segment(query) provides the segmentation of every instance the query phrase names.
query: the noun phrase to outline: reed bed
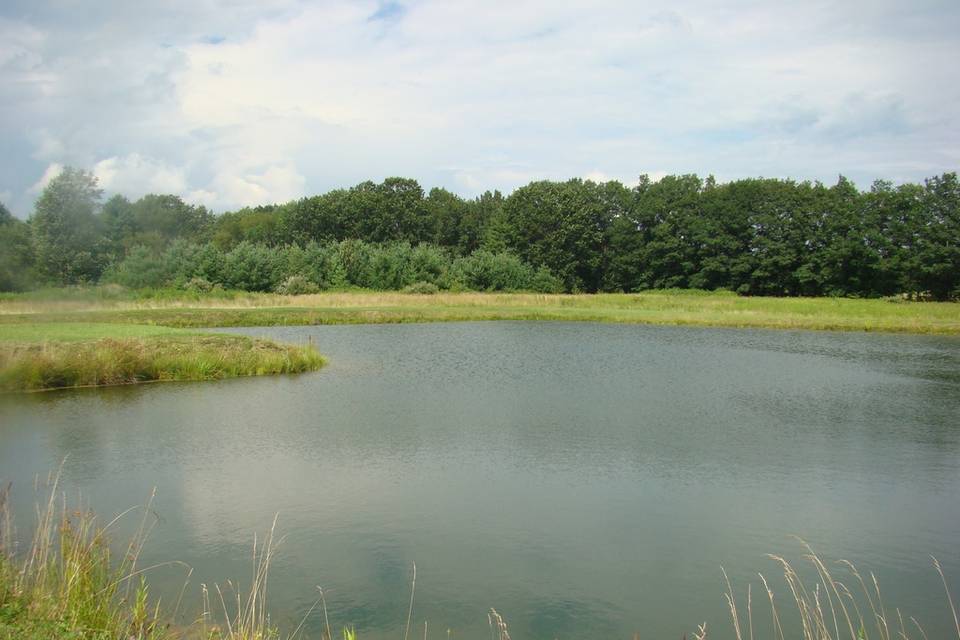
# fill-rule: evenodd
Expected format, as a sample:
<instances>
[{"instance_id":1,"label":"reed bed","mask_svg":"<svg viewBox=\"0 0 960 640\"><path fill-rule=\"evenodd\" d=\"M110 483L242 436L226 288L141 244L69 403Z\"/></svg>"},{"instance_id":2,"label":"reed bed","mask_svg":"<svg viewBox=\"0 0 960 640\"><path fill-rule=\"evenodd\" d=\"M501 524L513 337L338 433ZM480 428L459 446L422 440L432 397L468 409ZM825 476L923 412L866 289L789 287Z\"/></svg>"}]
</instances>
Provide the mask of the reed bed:
<instances>
[{"instance_id":1,"label":"reed bed","mask_svg":"<svg viewBox=\"0 0 960 640\"><path fill-rule=\"evenodd\" d=\"M245 376L293 373L315 370L323 366L324 360L311 345L287 345L243 336L172 334L163 335L74 341L46 340L33 342L0 341L0 391L6 392L130 384L158 381L207 380Z\"/></svg>"}]
</instances>

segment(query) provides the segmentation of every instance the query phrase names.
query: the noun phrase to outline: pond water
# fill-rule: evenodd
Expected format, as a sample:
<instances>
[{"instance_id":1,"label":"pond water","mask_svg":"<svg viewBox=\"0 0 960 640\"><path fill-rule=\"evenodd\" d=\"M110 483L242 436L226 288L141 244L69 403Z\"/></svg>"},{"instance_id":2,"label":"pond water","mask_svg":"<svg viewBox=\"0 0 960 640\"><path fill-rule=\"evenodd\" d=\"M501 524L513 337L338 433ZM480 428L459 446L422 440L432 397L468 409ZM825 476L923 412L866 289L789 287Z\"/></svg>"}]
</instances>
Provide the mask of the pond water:
<instances>
[{"instance_id":1,"label":"pond water","mask_svg":"<svg viewBox=\"0 0 960 640\"><path fill-rule=\"evenodd\" d=\"M252 534L267 531L276 513L282 541L271 576L270 607L281 624L296 624L324 587L332 626L355 625L361 639L403 638L413 561L417 563L414 633L435 638L488 638L486 611L493 606L505 616L513 638L678 638L706 619L716 638L730 637L721 565L743 594L752 580L756 606L759 571L770 577L784 609L789 595L768 552L798 560L804 550L792 536L801 536L828 558L847 558L877 573L887 602L920 619L931 638L944 637L953 624L929 556L938 556L956 585L960 576L960 340L953 338L554 323L489 323L263 328L236 331L293 342L313 341L330 360L325 370L307 375L0 397L0 479L13 481L14 510L21 529L30 527L35 501L34 482L64 460L62 487L107 517L144 502L154 486L156 522L144 562L178 559L195 567L185 595L185 618L198 611L200 583L249 582ZM185 577L178 567L154 571L155 593L176 594ZM323 617L317 611L304 622L308 637L319 637Z\"/></svg>"}]
</instances>

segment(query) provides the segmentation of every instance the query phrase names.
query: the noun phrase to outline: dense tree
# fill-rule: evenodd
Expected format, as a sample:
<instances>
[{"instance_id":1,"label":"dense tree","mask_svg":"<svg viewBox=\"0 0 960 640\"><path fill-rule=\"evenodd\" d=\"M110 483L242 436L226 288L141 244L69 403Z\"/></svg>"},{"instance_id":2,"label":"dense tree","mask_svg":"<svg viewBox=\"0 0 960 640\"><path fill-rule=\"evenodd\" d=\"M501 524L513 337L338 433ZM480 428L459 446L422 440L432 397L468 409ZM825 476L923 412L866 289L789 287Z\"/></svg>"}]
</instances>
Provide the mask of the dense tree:
<instances>
[{"instance_id":1,"label":"dense tree","mask_svg":"<svg viewBox=\"0 0 960 640\"><path fill-rule=\"evenodd\" d=\"M269 206L262 206L242 209L236 212L229 212L222 215L215 221L211 234L212 241L222 248L230 248L244 241L272 245L278 244L281 234L282 214L277 210L292 207L295 203L289 203L281 207Z\"/></svg>"},{"instance_id":2,"label":"dense tree","mask_svg":"<svg viewBox=\"0 0 960 640\"><path fill-rule=\"evenodd\" d=\"M916 243L912 266L913 284L917 291L927 291L938 300L960 295L960 181L955 173L931 178L926 181L920 215L914 219L913 227Z\"/></svg>"},{"instance_id":3,"label":"dense tree","mask_svg":"<svg viewBox=\"0 0 960 640\"><path fill-rule=\"evenodd\" d=\"M34 213L30 221L33 230L36 265L40 275L58 283L69 284L93 281L99 277L107 259L107 248L99 219L96 215L102 193L94 176L85 171L67 167L46 186L36 203Z\"/></svg>"},{"instance_id":4,"label":"dense tree","mask_svg":"<svg viewBox=\"0 0 960 640\"><path fill-rule=\"evenodd\" d=\"M605 186L574 179L563 183L544 181L532 183L513 192L504 202L504 215L507 226L508 247L534 266L546 266L565 283L568 290L597 291L602 281L606 235L613 213Z\"/></svg>"},{"instance_id":5,"label":"dense tree","mask_svg":"<svg viewBox=\"0 0 960 640\"><path fill-rule=\"evenodd\" d=\"M0 227L8 224L12 224L15 220L13 215L1 201L0 204Z\"/></svg>"},{"instance_id":6,"label":"dense tree","mask_svg":"<svg viewBox=\"0 0 960 640\"><path fill-rule=\"evenodd\" d=\"M4 205L0 202L0 291L19 291L29 288L34 279L32 274L34 259L31 232L27 224L13 216Z\"/></svg>"},{"instance_id":7,"label":"dense tree","mask_svg":"<svg viewBox=\"0 0 960 640\"><path fill-rule=\"evenodd\" d=\"M267 291L289 278L320 288L348 286L394 289L421 282L442 288L625 291L675 287L732 290L744 295L816 295L871 296L903 294L947 300L960 297L960 186L953 172L899 187L880 180L864 193L842 176L834 185L773 179L745 179L722 184L694 175L667 176L656 182L643 175L632 190L615 181L600 183L575 179L564 182L538 181L519 188L507 197L491 191L469 200L436 187L426 195L414 179L390 178L280 204L241 209L215 217L203 207L189 205L177 196L150 194L134 202L117 195L98 208L100 193L91 174L69 168L46 188L28 227L0 207L2 289L23 288L44 281L63 284L96 280L106 264L113 263L106 278L132 286L183 285L189 281Z\"/></svg>"}]
</instances>

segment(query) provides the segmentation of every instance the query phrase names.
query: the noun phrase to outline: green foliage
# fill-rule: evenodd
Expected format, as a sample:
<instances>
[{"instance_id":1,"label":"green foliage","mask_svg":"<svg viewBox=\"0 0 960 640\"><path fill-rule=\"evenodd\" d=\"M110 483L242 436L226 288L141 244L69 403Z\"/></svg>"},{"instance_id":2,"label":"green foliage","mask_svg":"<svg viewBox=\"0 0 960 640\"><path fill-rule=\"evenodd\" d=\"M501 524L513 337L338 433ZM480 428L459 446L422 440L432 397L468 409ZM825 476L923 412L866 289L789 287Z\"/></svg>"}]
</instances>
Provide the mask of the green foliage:
<instances>
[{"instance_id":1,"label":"green foliage","mask_svg":"<svg viewBox=\"0 0 960 640\"><path fill-rule=\"evenodd\" d=\"M13 215L1 201L0 203L0 227L5 225L10 224L16 221L16 219Z\"/></svg>"},{"instance_id":2,"label":"green foliage","mask_svg":"<svg viewBox=\"0 0 960 640\"><path fill-rule=\"evenodd\" d=\"M200 276L193 276L182 285L183 290L198 294L206 294L211 292L219 285L215 285L206 279Z\"/></svg>"},{"instance_id":3,"label":"green foliage","mask_svg":"<svg viewBox=\"0 0 960 640\"><path fill-rule=\"evenodd\" d=\"M517 291L530 289L535 275L534 269L511 253L500 253L496 254L483 250L477 250L468 256L456 259L453 263L447 278L448 286L453 289L463 289L479 291Z\"/></svg>"},{"instance_id":4,"label":"green foliage","mask_svg":"<svg viewBox=\"0 0 960 640\"><path fill-rule=\"evenodd\" d=\"M34 272L34 247L30 226L14 217L0 204L0 291L22 291L30 288L36 279Z\"/></svg>"},{"instance_id":5,"label":"green foliage","mask_svg":"<svg viewBox=\"0 0 960 640\"><path fill-rule=\"evenodd\" d=\"M320 290L319 286L302 275L292 275L285 279L281 284L277 286L276 292L282 295L300 295L318 293Z\"/></svg>"},{"instance_id":6,"label":"green foliage","mask_svg":"<svg viewBox=\"0 0 960 640\"><path fill-rule=\"evenodd\" d=\"M667 176L655 183L644 175L633 190L617 182L537 181L517 189L507 197L492 191L470 200L438 187L425 195L417 181L396 177L280 204L238 210L217 217L174 196L151 194L132 202L121 196L112 197L97 212L100 194L92 175L70 168L51 182L38 202L28 233L4 208L0 213L0 290L95 282L111 262L103 280L135 286L179 286L195 276L232 290L273 291L290 276L301 275L323 290L354 287L395 291L420 281L451 289L557 291L576 292L630 292L669 288L727 289L743 295L872 297L905 294L915 299L949 300L960 296L960 189L956 173L933 177L921 185L879 182L863 193L842 176L835 185L772 179L746 179L723 184L694 175Z\"/></svg>"},{"instance_id":7,"label":"green foliage","mask_svg":"<svg viewBox=\"0 0 960 640\"><path fill-rule=\"evenodd\" d=\"M430 282L420 281L409 285L403 288L404 293L424 295L436 295L439 291L439 287L435 284Z\"/></svg>"},{"instance_id":8,"label":"green foliage","mask_svg":"<svg viewBox=\"0 0 960 640\"><path fill-rule=\"evenodd\" d=\"M244 241L235 247L225 255L222 276L224 285L228 288L250 291L273 291L280 282L282 275L282 264L279 253L263 245L257 245Z\"/></svg>"},{"instance_id":9,"label":"green foliage","mask_svg":"<svg viewBox=\"0 0 960 640\"><path fill-rule=\"evenodd\" d=\"M31 223L33 231L36 265L41 275L61 284L72 284L94 281L99 277L106 263L107 253L100 222L95 214L102 194L92 173L67 167L48 184L37 201Z\"/></svg>"},{"instance_id":10,"label":"green foliage","mask_svg":"<svg viewBox=\"0 0 960 640\"><path fill-rule=\"evenodd\" d=\"M598 184L574 179L563 183L545 181L532 183L513 192L505 201L503 207L508 226L506 231L508 247L517 252L520 257L534 266L546 266L563 281L567 290L596 291L600 289L606 257L605 236L614 216L618 215L628 202L629 194L619 183Z\"/></svg>"},{"instance_id":11,"label":"green foliage","mask_svg":"<svg viewBox=\"0 0 960 640\"><path fill-rule=\"evenodd\" d=\"M121 285L125 287L138 289L152 287L160 287L168 283L173 265L147 247L138 246L133 248L124 260L109 267L104 274L102 281Z\"/></svg>"}]
</instances>

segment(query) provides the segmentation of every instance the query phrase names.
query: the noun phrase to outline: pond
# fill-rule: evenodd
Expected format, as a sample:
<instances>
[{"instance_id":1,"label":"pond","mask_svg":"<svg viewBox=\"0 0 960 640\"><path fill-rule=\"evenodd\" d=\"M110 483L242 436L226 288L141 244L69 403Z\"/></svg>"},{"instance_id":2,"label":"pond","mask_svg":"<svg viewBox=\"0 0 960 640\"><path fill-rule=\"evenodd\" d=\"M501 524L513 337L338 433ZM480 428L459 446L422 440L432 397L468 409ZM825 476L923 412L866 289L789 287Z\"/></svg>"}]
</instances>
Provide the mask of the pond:
<instances>
[{"instance_id":1,"label":"pond","mask_svg":"<svg viewBox=\"0 0 960 640\"><path fill-rule=\"evenodd\" d=\"M198 611L200 583L249 582L252 535L267 531L276 513L282 542L271 574L270 607L281 624L296 625L324 587L332 626L355 625L361 639L403 638L413 562L417 565L414 629L421 638L426 619L430 638L487 638L487 609L502 612L514 638L679 638L705 619L718 637L729 637L722 566L742 596L752 581L755 605L760 595L757 571L771 578L782 609L790 597L770 552L798 561L804 550L792 536L800 536L827 558L846 558L877 574L887 602L920 619L930 637L944 637L953 624L930 555L938 556L955 585L960 578L960 340L932 337L559 323L489 323L261 328L234 331L292 342L313 341L330 362L321 372L292 376L11 396L0 399L0 479L13 481L14 510L22 530L32 522L35 480L64 462L62 487L107 517L144 502L155 486L155 524L144 561L182 560L193 567L183 616ZM179 567L163 567L152 574L156 594L176 594L185 579ZM316 611L304 623L308 637L319 637L323 617Z\"/></svg>"}]
</instances>

